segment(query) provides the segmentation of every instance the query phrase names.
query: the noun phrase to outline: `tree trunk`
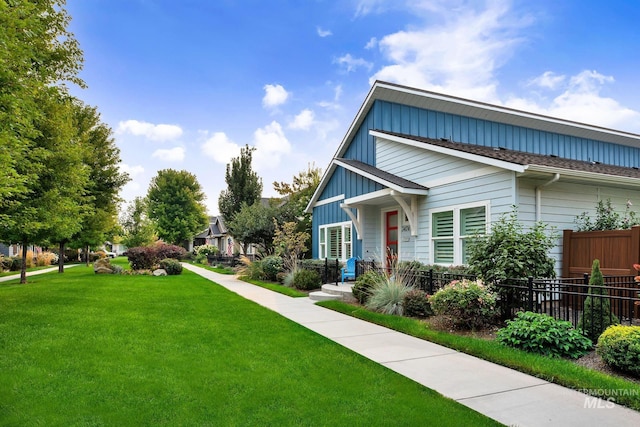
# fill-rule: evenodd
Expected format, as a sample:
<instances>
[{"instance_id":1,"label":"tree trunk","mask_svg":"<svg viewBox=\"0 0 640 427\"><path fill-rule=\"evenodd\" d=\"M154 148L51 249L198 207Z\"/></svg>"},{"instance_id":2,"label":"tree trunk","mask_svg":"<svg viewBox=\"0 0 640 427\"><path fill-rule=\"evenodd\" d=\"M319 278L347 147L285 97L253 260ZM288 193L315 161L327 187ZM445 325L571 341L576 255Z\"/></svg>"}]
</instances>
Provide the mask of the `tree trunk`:
<instances>
[{"instance_id":1,"label":"tree trunk","mask_svg":"<svg viewBox=\"0 0 640 427\"><path fill-rule=\"evenodd\" d=\"M90 265L90 256L89 252L90 248L88 244L85 248L85 254L86 266L89 267Z\"/></svg>"},{"instance_id":2,"label":"tree trunk","mask_svg":"<svg viewBox=\"0 0 640 427\"><path fill-rule=\"evenodd\" d=\"M65 243L66 242L62 241L59 244L59 252L58 269L58 273L64 273L64 259Z\"/></svg>"},{"instance_id":3,"label":"tree trunk","mask_svg":"<svg viewBox=\"0 0 640 427\"><path fill-rule=\"evenodd\" d=\"M22 261L20 277L20 284L26 284L26 270L27 248L27 242L23 240L22 245Z\"/></svg>"}]
</instances>

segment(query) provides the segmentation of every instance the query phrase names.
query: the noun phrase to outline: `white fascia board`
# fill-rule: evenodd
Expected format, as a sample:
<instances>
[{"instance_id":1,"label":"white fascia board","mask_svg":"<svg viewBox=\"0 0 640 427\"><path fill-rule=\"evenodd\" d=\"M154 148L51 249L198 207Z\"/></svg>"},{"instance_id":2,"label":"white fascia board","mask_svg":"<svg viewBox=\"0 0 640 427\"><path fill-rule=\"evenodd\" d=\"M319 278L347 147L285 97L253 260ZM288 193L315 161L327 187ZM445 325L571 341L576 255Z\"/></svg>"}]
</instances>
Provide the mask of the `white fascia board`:
<instances>
[{"instance_id":1,"label":"white fascia board","mask_svg":"<svg viewBox=\"0 0 640 427\"><path fill-rule=\"evenodd\" d=\"M304 212L307 213L312 213L314 207L320 195L326 186L336 167L332 159L329 165L322 178L316 190L312 196Z\"/></svg>"},{"instance_id":2,"label":"white fascia board","mask_svg":"<svg viewBox=\"0 0 640 427\"><path fill-rule=\"evenodd\" d=\"M390 196L393 190L389 188L384 189L365 194L344 200L345 205L353 206L364 203L368 201L384 197Z\"/></svg>"},{"instance_id":3,"label":"white fascia board","mask_svg":"<svg viewBox=\"0 0 640 427\"><path fill-rule=\"evenodd\" d=\"M603 182L611 184L620 184L640 186L640 178L627 177L586 171L580 171L547 166L529 165L526 171L535 172L539 172L555 174L560 174L560 176L564 178L568 177L585 180L586 181L592 181Z\"/></svg>"},{"instance_id":4,"label":"white fascia board","mask_svg":"<svg viewBox=\"0 0 640 427\"><path fill-rule=\"evenodd\" d=\"M339 165L359 175L386 186L403 194L407 194L424 195L428 194L428 189L408 189L391 182L385 180L381 178L348 164L337 159L333 161Z\"/></svg>"},{"instance_id":5,"label":"white fascia board","mask_svg":"<svg viewBox=\"0 0 640 427\"><path fill-rule=\"evenodd\" d=\"M411 146L417 148L423 149L434 152L479 163L497 167L503 169L521 173L527 169L527 166L517 164L474 154L430 144L426 142L417 141L410 139L387 134L375 131L370 131L370 134L374 137Z\"/></svg>"}]
</instances>

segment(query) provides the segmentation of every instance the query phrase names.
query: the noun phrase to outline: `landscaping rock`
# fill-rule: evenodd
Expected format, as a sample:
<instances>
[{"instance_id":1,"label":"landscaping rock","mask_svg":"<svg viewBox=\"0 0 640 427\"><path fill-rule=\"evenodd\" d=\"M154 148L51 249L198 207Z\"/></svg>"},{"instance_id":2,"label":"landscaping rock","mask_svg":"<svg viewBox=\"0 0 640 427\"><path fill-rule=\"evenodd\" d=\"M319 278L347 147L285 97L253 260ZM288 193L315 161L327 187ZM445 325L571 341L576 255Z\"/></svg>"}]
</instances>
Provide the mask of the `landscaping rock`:
<instances>
[{"instance_id":1,"label":"landscaping rock","mask_svg":"<svg viewBox=\"0 0 640 427\"><path fill-rule=\"evenodd\" d=\"M94 269L95 274L113 274L114 270L113 266L110 264L109 259L105 258L103 259L99 259L95 261L93 265Z\"/></svg>"},{"instance_id":2,"label":"landscaping rock","mask_svg":"<svg viewBox=\"0 0 640 427\"><path fill-rule=\"evenodd\" d=\"M153 271L153 275L156 276L167 276L167 274L166 270L162 269L157 269Z\"/></svg>"}]
</instances>

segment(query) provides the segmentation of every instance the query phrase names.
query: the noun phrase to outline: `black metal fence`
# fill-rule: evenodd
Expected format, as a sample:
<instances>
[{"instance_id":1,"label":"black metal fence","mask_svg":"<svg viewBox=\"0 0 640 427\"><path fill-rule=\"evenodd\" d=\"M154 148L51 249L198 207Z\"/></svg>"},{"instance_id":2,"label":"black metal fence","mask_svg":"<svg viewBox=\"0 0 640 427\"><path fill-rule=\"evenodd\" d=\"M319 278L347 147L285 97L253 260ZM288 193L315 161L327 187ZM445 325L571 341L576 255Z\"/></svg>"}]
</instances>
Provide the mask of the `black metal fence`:
<instances>
[{"instance_id":1,"label":"black metal fence","mask_svg":"<svg viewBox=\"0 0 640 427\"><path fill-rule=\"evenodd\" d=\"M240 264L240 256L238 255L230 256L218 254L212 255L207 256L207 260L210 265L222 265L227 266L234 267ZM251 254L243 255L252 261L255 261L255 255Z\"/></svg>"},{"instance_id":2,"label":"black metal fence","mask_svg":"<svg viewBox=\"0 0 640 427\"><path fill-rule=\"evenodd\" d=\"M501 310L510 317L514 317L516 312L524 310L547 314L557 319L570 321L576 327L584 311L584 303L589 294L589 275L585 274L582 278L533 279L510 279L494 284L500 296L499 302ZM634 281L634 276L604 276L605 295L591 295L593 305L601 309L609 304L610 317L616 316L622 324L640 324L640 284ZM454 280L476 280L476 276L447 271L440 271L409 268L402 272L407 283L431 294ZM338 285L341 279L341 269L343 265L337 260L325 259L323 264L319 264L318 270L323 279L323 283L334 283ZM356 264L356 278L368 271L376 271L390 275L390 271L374 261L359 260Z\"/></svg>"}]
</instances>

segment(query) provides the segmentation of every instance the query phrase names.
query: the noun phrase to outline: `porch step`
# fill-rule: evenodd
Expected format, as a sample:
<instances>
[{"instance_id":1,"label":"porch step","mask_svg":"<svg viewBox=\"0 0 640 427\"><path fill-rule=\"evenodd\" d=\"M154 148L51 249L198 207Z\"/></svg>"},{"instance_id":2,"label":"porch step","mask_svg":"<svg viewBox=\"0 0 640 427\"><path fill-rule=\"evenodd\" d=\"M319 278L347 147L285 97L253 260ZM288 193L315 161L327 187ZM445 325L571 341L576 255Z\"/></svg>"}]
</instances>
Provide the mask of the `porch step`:
<instances>
[{"instance_id":1,"label":"porch step","mask_svg":"<svg viewBox=\"0 0 640 427\"><path fill-rule=\"evenodd\" d=\"M352 292L352 288L353 284L340 284L337 286L334 284L324 284L321 289L321 291L313 292L309 294L310 299L318 301L330 299L336 300L349 301L355 301Z\"/></svg>"}]
</instances>

